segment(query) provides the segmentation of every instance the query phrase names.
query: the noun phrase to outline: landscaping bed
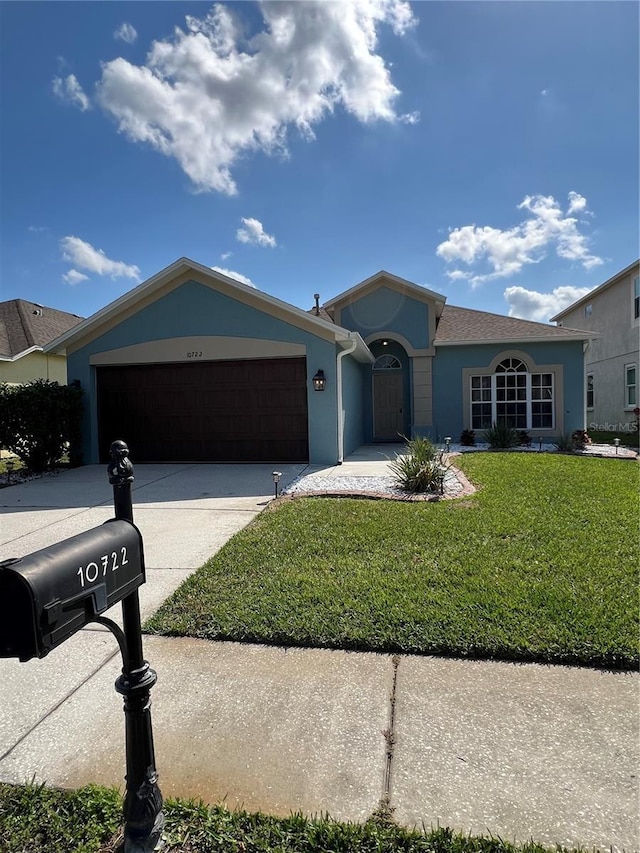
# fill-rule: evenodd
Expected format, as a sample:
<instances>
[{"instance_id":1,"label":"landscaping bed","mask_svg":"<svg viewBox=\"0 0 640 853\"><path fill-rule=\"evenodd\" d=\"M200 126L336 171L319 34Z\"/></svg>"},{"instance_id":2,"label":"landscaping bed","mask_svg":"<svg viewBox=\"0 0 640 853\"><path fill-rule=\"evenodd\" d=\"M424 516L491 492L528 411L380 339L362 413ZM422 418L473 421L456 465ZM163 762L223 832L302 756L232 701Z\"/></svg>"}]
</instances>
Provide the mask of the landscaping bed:
<instances>
[{"instance_id":1,"label":"landscaping bed","mask_svg":"<svg viewBox=\"0 0 640 853\"><path fill-rule=\"evenodd\" d=\"M455 460L480 491L461 500L419 504L376 501L308 498L282 502L261 515L179 588L145 626L153 633L276 644L563 663L618 668L638 667L638 478L636 465L615 460L558 455L481 453Z\"/></svg>"}]
</instances>

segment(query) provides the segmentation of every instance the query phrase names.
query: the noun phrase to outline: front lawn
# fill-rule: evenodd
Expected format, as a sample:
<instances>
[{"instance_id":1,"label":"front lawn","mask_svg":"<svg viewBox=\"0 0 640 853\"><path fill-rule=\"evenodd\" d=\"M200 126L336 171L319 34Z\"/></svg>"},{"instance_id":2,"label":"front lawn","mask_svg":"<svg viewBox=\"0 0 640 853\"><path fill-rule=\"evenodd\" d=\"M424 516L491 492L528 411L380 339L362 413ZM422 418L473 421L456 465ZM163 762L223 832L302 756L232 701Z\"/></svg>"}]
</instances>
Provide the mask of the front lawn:
<instances>
[{"instance_id":1,"label":"front lawn","mask_svg":"<svg viewBox=\"0 0 640 853\"><path fill-rule=\"evenodd\" d=\"M436 503L403 503L347 499L307 498L284 502L261 515L182 585L145 626L154 633L288 645L319 646L392 652L460 655L629 668L638 664L638 468L636 462L545 454L477 453L456 461L480 490L470 498Z\"/></svg>"}]
</instances>

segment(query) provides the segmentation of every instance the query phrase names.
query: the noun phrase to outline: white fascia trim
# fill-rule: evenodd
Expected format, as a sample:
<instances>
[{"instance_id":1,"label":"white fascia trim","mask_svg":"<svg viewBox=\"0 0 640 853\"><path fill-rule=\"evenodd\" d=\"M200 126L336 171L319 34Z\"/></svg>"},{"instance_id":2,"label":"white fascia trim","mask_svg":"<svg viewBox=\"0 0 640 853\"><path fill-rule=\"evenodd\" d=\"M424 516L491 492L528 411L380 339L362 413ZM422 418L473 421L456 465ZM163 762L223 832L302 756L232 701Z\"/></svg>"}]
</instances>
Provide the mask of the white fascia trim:
<instances>
[{"instance_id":1,"label":"white fascia trim","mask_svg":"<svg viewBox=\"0 0 640 853\"><path fill-rule=\"evenodd\" d=\"M519 344L523 346L529 343L541 343L579 341L584 341L593 338L601 337L596 333L583 332L579 335L557 336L520 337L509 339L502 338L498 339L480 339L445 341L434 341L434 347L452 346L485 345Z\"/></svg>"},{"instance_id":2,"label":"white fascia trim","mask_svg":"<svg viewBox=\"0 0 640 853\"><path fill-rule=\"evenodd\" d=\"M348 330L322 318L316 316L243 283L215 271L190 259L183 257L112 302L45 346L47 352L64 350L68 343L76 338L82 337L93 327L112 318L122 310L134 304L150 292L175 278L179 275L193 271L214 281L220 281L238 288L242 292L264 303L288 312L294 317L316 325L320 328L333 332L337 340L348 337Z\"/></svg>"},{"instance_id":3,"label":"white fascia trim","mask_svg":"<svg viewBox=\"0 0 640 853\"><path fill-rule=\"evenodd\" d=\"M21 352L14 356L6 357L0 355L0 361L7 362L14 362L34 352L44 352L43 348L39 346L32 346L32 347Z\"/></svg>"},{"instance_id":4,"label":"white fascia trim","mask_svg":"<svg viewBox=\"0 0 640 853\"><path fill-rule=\"evenodd\" d=\"M337 343L342 347L342 352L338 353L338 358L345 354L353 354L357 361L361 363L373 363L375 359L369 348L359 333L351 332L347 332L346 337L341 337L337 339Z\"/></svg>"}]
</instances>

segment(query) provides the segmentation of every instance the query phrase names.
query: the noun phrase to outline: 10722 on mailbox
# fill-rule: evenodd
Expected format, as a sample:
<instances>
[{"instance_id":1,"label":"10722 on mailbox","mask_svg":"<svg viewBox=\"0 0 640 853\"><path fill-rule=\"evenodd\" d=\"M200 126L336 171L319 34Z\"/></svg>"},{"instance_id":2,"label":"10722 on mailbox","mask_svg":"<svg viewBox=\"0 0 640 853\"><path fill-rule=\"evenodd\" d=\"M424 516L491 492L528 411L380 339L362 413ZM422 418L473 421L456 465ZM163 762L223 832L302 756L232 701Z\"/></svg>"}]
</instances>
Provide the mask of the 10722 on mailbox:
<instances>
[{"instance_id":1,"label":"10722 on mailbox","mask_svg":"<svg viewBox=\"0 0 640 853\"><path fill-rule=\"evenodd\" d=\"M99 615L131 593L145 581L142 537L138 529L129 521L114 518L98 527L26 556L3 561L0 565L0 657L16 657L23 662L35 657L42 658Z\"/></svg>"}]
</instances>

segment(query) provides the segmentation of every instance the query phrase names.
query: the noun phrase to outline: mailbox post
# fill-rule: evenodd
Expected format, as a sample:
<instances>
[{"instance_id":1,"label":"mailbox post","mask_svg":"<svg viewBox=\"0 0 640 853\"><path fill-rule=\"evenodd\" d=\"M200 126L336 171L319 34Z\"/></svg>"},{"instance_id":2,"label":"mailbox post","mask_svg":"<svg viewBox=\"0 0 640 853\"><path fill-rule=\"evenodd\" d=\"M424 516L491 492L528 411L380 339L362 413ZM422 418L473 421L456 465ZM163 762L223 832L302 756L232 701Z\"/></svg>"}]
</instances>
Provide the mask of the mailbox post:
<instances>
[{"instance_id":1,"label":"mailbox post","mask_svg":"<svg viewBox=\"0 0 640 853\"><path fill-rule=\"evenodd\" d=\"M123 671L115 683L115 688L124 698L126 756L126 789L124 805L125 833L125 853L146 853L156 848L164 825L163 800L158 783L152 730L150 690L157 681L156 673L143 658L140 612L138 590L136 589L122 600L124 639L120 643L123 655ZM111 446L111 461L108 467L109 482L113 487L116 520L120 519L133 523L131 484L133 480L133 467L128 457L129 449L123 441L115 441ZM106 624L111 620L97 619Z\"/></svg>"}]
</instances>

